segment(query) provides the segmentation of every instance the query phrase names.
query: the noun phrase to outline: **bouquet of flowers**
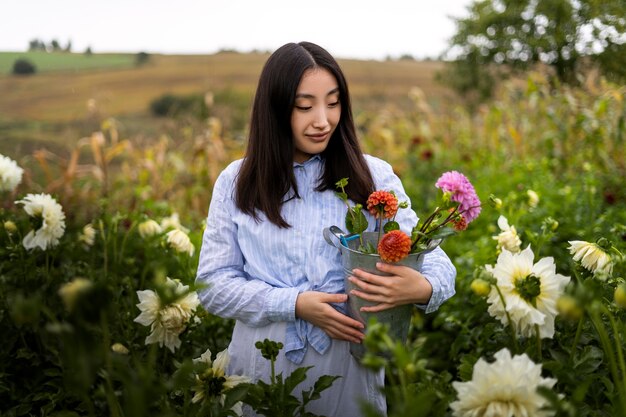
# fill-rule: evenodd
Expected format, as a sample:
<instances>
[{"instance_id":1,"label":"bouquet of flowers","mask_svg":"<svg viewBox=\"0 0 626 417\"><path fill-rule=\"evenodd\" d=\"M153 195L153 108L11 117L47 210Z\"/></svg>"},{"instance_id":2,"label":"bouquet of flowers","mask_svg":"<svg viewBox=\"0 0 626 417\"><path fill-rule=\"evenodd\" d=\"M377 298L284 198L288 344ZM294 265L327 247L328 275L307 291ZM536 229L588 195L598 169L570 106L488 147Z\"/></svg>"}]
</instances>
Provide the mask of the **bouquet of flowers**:
<instances>
[{"instance_id":1,"label":"bouquet of flowers","mask_svg":"<svg viewBox=\"0 0 626 417\"><path fill-rule=\"evenodd\" d=\"M398 210L408 208L408 202L399 202L394 192L381 190L374 191L369 197L366 204L366 209L373 215L377 222L378 238L377 246L362 241L362 233L368 228L368 221L365 215L361 204L350 206L345 189L349 181L346 177L335 183L339 190L335 194L346 203L347 209L345 221L346 228L350 234L345 239L360 239L359 252L373 254L378 253L383 261L391 263L400 261L410 254L420 252L428 248L431 242L443 239L465 229L479 214L481 210L481 203L470 181L462 174L456 171L450 171L442 174L435 184L443 193L440 203L429 216L417 223L413 228L410 235L400 230L399 224L395 220Z\"/></svg>"}]
</instances>

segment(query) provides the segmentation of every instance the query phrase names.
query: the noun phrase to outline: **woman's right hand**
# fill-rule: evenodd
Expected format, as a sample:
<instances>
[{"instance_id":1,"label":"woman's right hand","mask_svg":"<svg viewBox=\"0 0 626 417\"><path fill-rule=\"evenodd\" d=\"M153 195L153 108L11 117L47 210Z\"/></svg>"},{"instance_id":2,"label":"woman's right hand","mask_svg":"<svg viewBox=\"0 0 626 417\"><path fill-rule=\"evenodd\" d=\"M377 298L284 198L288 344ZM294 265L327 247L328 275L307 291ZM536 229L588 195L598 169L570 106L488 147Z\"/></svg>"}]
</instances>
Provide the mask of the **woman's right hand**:
<instances>
[{"instance_id":1,"label":"woman's right hand","mask_svg":"<svg viewBox=\"0 0 626 417\"><path fill-rule=\"evenodd\" d=\"M360 322L340 313L328 303L343 303L347 301L347 294L332 294L323 292L311 291L307 291L299 294L296 300L295 312L296 316L309 322L320 328L329 336L335 339L344 340L356 343L361 343L364 336L362 331L364 327Z\"/></svg>"}]
</instances>

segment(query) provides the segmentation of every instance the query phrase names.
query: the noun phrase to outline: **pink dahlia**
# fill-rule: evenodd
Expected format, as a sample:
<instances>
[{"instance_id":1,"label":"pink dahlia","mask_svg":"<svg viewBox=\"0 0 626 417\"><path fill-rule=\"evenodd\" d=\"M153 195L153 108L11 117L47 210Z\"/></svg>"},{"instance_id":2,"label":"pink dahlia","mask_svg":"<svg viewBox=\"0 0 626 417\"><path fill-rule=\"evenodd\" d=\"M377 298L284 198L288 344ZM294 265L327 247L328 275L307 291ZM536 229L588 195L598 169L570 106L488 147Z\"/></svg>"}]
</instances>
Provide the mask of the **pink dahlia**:
<instances>
[{"instance_id":1,"label":"pink dahlia","mask_svg":"<svg viewBox=\"0 0 626 417\"><path fill-rule=\"evenodd\" d=\"M369 197L367 201L367 208L371 214L375 216L375 218L383 217L389 219L394 217L398 209L398 202L397 198L393 193L386 191L374 191Z\"/></svg>"},{"instance_id":2,"label":"pink dahlia","mask_svg":"<svg viewBox=\"0 0 626 417\"><path fill-rule=\"evenodd\" d=\"M410 253L411 247L411 239L407 234L399 230L393 230L383 235L378 245L378 253L383 261L391 263L399 261L405 258Z\"/></svg>"},{"instance_id":3,"label":"pink dahlia","mask_svg":"<svg viewBox=\"0 0 626 417\"><path fill-rule=\"evenodd\" d=\"M476 218L481 211L481 203L476 193L474 188L468 179L462 174L456 171L450 171L441 175L435 185L443 191L451 193L451 200L459 203L459 211L468 224Z\"/></svg>"}]
</instances>

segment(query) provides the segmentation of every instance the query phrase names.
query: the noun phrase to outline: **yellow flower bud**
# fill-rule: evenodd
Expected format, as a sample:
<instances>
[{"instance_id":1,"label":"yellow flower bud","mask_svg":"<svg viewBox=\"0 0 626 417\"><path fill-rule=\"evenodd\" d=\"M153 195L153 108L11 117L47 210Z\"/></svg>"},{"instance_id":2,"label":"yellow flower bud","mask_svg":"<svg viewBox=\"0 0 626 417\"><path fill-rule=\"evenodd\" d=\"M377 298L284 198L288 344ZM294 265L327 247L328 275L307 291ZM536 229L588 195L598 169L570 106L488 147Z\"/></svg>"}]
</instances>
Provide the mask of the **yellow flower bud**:
<instances>
[{"instance_id":1,"label":"yellow flower bud","mask_svg":"<svg viewBox=\"0 0 626 417\"><path fill-rule=\"evenodd\" d=\"M614 298L615 304L621 308L626 309L626 284L621 284L615 289L614 294Z\"/></svg>"},{"instance_id":2,"label":"yellow flower bud","mask_svg":"<svg viewBox=\"0 0 626 417\"><path fill-rule=\"evenodd\" d=\"M111 346L111 350L116 353L126 355L129 353L128 347L127 349L123 344L119 343L115 343Z\"/></svg>"},{"instance_id":3,"label":"yellow flower bud","mask_svg":"<svg viewBox=\"0 0 626 417\"><path fill-rule=\"evenodd\" d=\"M477 295L481 297L485 297L490 294L491 288L490 284L486 281L482 279L478 278L473 280L470 286L471 290Z\"/></svg>"},{"instance_id":4,"label":"yellow flower bud","mask_svg":"<svg viewBox=\"0 0 626 417\"><path fill-rule=\"evenodd\" d=\"M17 233L17 227L13 221L8 220L3 223L4 228L7 232L9 234L14 234L16 231Z\"/></svg>"},{"instance_id":5,"label":"yellow flower bud","mask_svg":"<svg viewBox=\"0 0 626 417\"><path fill-rule=\"evenodd\" d=\"M563 295L557 300L557 304L556 306L559 313L561 315L565 318L570 320L575 321L579 320L582 316L583 312L576 299L569 295Z\"/></svg>"}]
</instances>

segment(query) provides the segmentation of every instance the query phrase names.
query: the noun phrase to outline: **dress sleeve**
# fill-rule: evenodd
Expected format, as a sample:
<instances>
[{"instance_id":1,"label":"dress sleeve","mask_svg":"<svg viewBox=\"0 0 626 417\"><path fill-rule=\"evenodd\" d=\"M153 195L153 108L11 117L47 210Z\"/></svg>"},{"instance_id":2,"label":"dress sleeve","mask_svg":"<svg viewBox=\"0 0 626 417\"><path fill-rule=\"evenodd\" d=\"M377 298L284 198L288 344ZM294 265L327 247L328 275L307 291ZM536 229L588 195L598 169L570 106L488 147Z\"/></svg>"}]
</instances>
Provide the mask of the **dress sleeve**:
<instances>
[{"instance_id":1,"label":"dress sleeve","mask_svg":"<svg viewBox=\"0 0 626 417\"><path fill-rule=\"evenodd\" d=\"M423 305L416 304L417 307L429 313L437 310L441 304L455 294L455 287L456 269L447 255L439 246L436 249L424 256L424 260L421 272L430 283L433 290L431 297L428 303ZM391 165L384 161L374 159L370 165L377 189L388 190L392 190L395 192L399 202L407 201L409 204L409 209L400 209L396 217L402 231L410 234L418 219L400 179L393 171Z\"/></svg>"},{"instance_id":2,"label":"dress sleeve","mask_svg":"<svg viewBox=\"0 0 626 417\"><path fill-rule=\"evenodd\" d=\"M263 281L250 276L244 270L244 258L238 242L237 224L232 220L236 208L232 197L233 193L234 175L228 175L225 171L220 175L215 183L202 243L196 280L196 284L202 287L198 291L200 302L207 311L224 318L234 318L252 327L264 326L271 322L295 320L295 304L299 291L295 288L280 288L274 287Z\"/></svg>"}]
</instances>

